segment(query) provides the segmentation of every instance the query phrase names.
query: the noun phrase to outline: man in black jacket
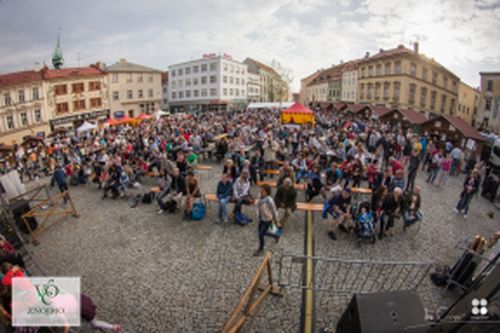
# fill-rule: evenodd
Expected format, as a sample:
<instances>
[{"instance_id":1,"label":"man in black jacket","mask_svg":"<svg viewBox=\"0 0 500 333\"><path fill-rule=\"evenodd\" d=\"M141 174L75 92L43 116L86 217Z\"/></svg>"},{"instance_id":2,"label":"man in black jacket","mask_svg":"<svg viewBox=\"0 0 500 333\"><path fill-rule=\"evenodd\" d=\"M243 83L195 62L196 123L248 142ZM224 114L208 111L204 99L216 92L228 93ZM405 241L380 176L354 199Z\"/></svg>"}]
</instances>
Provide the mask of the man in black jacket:
<instances>
[{"instance_id":1,"label":"man in black jacket","mask_svg":"<svg viewBox=\"0 0 500 333\"><path fill-rule=\"evenodd\" d=\"M296 208L296 202L297 192L293 185L293 183L290 178L285 178L282 185L278 187L275 197L275 203L277 208L284 208L284 213L282 217L279 222L280 226L283 228L287 222L291 214Z\"/></svg>"},{"instance_id":2,"label":"man in black jacket","mask_svg":"<svg viewBox=\"0 0 500 333\"><path fill-rule=\"evenodd\" d=\"M416 151L414 150L411 155L409 162L409 165L407 170L408 174L407 184L406 189L406 191L413 190L416 176L418 171L420 160Z\"/></svg>"},{"instance_id":3,"label":"man in black jacket","mask_svg":"<svg viewBox=\"0 0 500 333\"><path fill-rule=\"evenodd\" d=\"M380 230L379 235L379 239L382 239L386 233L390 229L394 226L394 220L400 217L401 212L403 208L402 188L396 187L393 192L386 197L382 204L382 210Z\"/></svg>"}]
</instances>

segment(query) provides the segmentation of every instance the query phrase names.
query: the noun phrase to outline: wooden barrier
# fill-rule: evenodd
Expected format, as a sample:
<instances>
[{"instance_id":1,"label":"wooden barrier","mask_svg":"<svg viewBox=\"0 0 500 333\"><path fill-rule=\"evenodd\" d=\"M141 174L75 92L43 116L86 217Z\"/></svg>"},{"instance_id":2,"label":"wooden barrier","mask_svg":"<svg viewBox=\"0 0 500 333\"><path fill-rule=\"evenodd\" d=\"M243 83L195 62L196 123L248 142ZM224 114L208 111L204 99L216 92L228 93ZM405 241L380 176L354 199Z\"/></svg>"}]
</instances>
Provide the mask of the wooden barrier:
<instances>
[{"instance_id":1,"label":"wooden barrier","mask_svg":"<svg viewBox=\"0 0 500 333\"><path fill-rule=\"evenodd\" d=\"M365 194L372 194L372 190L368 188L358 188L355 187L351 188L352 193Z\"/></svg>"},{"instance_id":2,"label":"wooden barrier","mask_svg":"<svg viewBox=\"0 0 500 333\"><path fill-rule=\"evenodd\" d=\"M310 203L298 202L296 203L298 211L299 210L306 211L315 211L322 212L323 210L323 204L315 203Z\"/></svg>"},{"instance_id":3,"label":"wooden barrier","mask_svg":"<svg viewBox=\"0 0 500 333\"><path fill-rule=\"evenodd\" d=\"M193 167L194 170L203 171L207 171L212 170L212 166L204 165L197 165Z\"/></svg>"},{"instance_id":4,"label":"wooden barrier","mask_svg":"<svg viewBox=\"0 0 500 333\"><path fill-rule=\"evenodd\" d=\"M258 186L261 186L266 184L272 187L277 187L277 182L273 181L260 181L256 182L257 187ZM296 190L306 190L307 188L307 184L303 183L295 183L294 186Z\"/></svg>"},{"instance_id":5,"label":"wooden barrier","mask_svg":"<svg viewBox=\"0 0 500 333\"><path fill-rule=\"evenodd\" d=\"M37 238L39 235L50 227L60 222L64 218L68 216L79 217L79 215L76 210L68 192L66 191L50 198L32 207L30 211L21 216L23 222L28 229L34 245L39 245L39 241ZM43 220L38 222L38 226L36 230L32 230L28 218L35 218L37 217L43 217ZM59 219L49 224L47 224L48 219L52 217L59 217ZM64 203L64 209L61 207L61 203ZM68 202L69 204L69 208L65 207Z\"/></svg>"},{"instance_id":6,"label":"wooden barrier","mask_svg":"<svg viewBox=\"0 0 500 333\"><path fill-rule=\"evenodd\" d=\"M249 317L255 313L262 302L266 299L269 294L277 296L282 296L280 288L273 283L271 261L271 253L267 251L262 261L249 284L245 290L237 305L231 313L222 330L222 333L235 333L239 331ZM266 269L268 275L267 284L260 284L261 279ZM262 292L257 296L258 291Z\"/></svg>"},{"instance_id":7,"label":"wooden barrier","mask_svg":"<svg viewBox=\"0 0 500 333\"><path fill-rule=\"evenodd\" d=\"M264 170L264 174L271 175L279 175L279 170L267 169L269 170Z\"/></svg>"}]
</instances>

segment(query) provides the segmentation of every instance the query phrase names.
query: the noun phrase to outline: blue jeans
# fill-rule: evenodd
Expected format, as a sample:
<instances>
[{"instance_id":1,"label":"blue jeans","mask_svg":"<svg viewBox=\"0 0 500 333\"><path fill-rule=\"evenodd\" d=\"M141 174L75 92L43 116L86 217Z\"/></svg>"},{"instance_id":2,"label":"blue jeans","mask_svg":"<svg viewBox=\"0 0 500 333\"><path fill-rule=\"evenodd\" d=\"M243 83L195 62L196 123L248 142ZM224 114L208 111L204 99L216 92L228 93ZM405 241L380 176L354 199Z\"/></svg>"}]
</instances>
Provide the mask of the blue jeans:
<instances>
[{"instance_id":1,"label":"blue jeans","mask_svg":"<svg viewBox=\"0 0 500 333\"><path fill-rule=\"evenodd\" d=\"M434 182L436 177L439 170L439 168L432 168L430 171L427 181L428 182L432 183Z\"/></svg>"},{"instance_id":2,"label":"blue jeans","mask_svg":"<svg viewBox=\"0 0 500 333\"><path fill-rule=\"evenodd\" d=\"M230 197L226 197L224 198L219 198L219 206L218 217L221 219L226 219L228 218L227 213L227 206L230 199Z\"/></svg>"},{"instance_id":3,"label":"blue jeans","mask_svg":"<svg viewBox=\"0 0 500 333\"><path fill-rule=\"evenodd\" d=\"M297 170L296 177L296 182L299 183L302 178L307 178L309 173L309 171L307 170L299 170L298 172Z\"/></svg>"},{"instance_id":4,"label":"blue jeans","mask_svg":"<svg viewBox=\"0 0 500 333\"><path fill-rule=\"evenodd\" d=\"M259 250L261 250L261 252L264 248L264 238L266 233L268 229L271 224L271 221L268 222L261 220L259 222L258 228L259 246Z\"/></svg>"},{"instance_id":5,"label":"blue jeans","mask_svg":"<svg viewBox=\"0 0 500 333\"><path fill-rule=\"evenodd\" d=\"M403 214L403 218L405 225L405 226L409 226L418 222L422 219L422 215L420 212L420 211L415 212L411 218L409 211L404 211Z\"/></svg>"},{"instance_id":6,"label":"blue jeans","mask_svg":"<svg viewBox=\"0 0 500 333\"><path fill-rule=\"evenodd\" d=\"M470 203L471 199L472 201L473 193L470 193L466 192L462 194L456 208L459 211L464 211L462 212L466 215L468 212Z\"/></svg>"}]
</instances>

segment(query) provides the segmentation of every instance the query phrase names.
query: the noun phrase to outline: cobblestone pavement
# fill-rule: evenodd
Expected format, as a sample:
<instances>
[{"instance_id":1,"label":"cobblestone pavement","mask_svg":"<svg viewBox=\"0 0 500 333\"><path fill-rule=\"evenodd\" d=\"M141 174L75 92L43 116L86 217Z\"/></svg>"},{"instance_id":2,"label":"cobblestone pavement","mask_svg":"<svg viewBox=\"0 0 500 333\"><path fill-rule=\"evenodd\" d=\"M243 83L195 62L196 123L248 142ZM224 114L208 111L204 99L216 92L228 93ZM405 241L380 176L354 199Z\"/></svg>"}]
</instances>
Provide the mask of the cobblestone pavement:
<instances>
[{"instance_id":1,"label":"cobblestone pavement","mask_svg":"<svg viewBox=\"0 0 500 333\"><path fill-rule=\"evenodd\" d=\"M218 332L261 261L251 255L257 246L257 222L243 228L232 224L215 224L216 204L209 205L206 218L202 221L182 221L181 215L157 215L157 205L140 205L132 210L125 199L101 200L101 193L91 186L70 188L70 193L81 216L77 219L71 218L50 228L40 237L41 245L33 247L36 257L50 275L81 276L83 292L91 296L98 306L98 317L104 320L121 323L125 332ZM485 215L495 208L482 198L474 198L467 221L451 213L460 192L462 179L452 178L444 189L428 185L421 177L417 181L423 188L423 204L424 222L418 233L410 229L404 233L398 228L395 236L356 248L353 235L341 235L335 243L327 237L328 223L316 214L314 224L315 252L316 256L352 259L410 261L428 261L452 264L461 252L455 248L458 241L468 236L478 234L489 235L499 227L498 210L493 221ZM302 294L300 289L285 289L283 297L268 297L257 314L243 329L248 332L297 332L300 326ZM289 222L279 243L267 239L266 246L273 254L273 266L276 278L280 256L284 254L302 255L304 250L304 212L296 212ZM333 327L350 296L339 297L324 291L316 294L317 327ZM442 302L442 295L429 284L426 277L422 293L426 306L436 306ZM201 173L203 193L213 192L221 170L216 165L211 173ZM246 207L246 211L255 218L255 209ZM81 332L89 331L82 327Z\"/></svg>"}]
</instances>

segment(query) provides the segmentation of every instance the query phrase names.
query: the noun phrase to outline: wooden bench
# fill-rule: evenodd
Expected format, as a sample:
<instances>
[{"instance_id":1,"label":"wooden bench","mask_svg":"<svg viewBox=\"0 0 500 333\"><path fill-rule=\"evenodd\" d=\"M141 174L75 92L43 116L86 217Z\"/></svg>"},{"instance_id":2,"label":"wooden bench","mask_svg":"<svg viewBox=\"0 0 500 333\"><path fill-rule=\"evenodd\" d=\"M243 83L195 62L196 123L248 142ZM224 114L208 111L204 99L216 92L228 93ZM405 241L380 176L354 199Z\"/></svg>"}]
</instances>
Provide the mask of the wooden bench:
<instances>
[{"instance_id":1,"label":"wooden bench","mask_svg":"<svg viewBox=\"0 0 500 333\"><path fill-rule=\"evenodd\" d=\"M352 193L365 194L372 194L372 190L368 188L360 188L355 187L351 188Z\"/></svg>"},{"instance_id":2,"label":"wooden bench","mask_svg":"<svg viewBox=\"0 0 500 333\"><path fill-rule=\"evenodd\" d=\"M258 186L261 186L266 184L272 187L277 187L277 182L273 181L260 181L256 182L257 187ZM293 185L296 190L306 190L307 188L307 184L303 183L297 183Z\"/></svg>"},{"instance_id":3,"label":"wooden bench","mask_svg":"<svg viewBox=\"0 0 500 333\"><path fill-rule=\"evenodd\" d=\"M310 203L298 202L296 203L298 211L299 210L306 211L313 211L322 212L323 210L323 204L315 203Z\"/></svg>"},{"instance_id":4,"label":"wooden bench","mask_svg":"<svg viewBox=\"0 0 500 333\"><path fill-rule=\"evenodd\" d=\"M207 171L212 170L212 166L204 165L196 165L192 168L195 170L202 171Z\"/></svg>"},{"instance_id":5,"label":"wooden bench","mask_svg":"<svg viewBox=\"0 0 500 333\"><path fill-rule=\"evenodd\" d=\"M218 202L218 200L216 194L212 193L209 193L204 196L206 201L209 202ZM255 205L257 202L256 198L255 200L254 198L254 202L251 204ZM233 202L234 203L233 201L229 201L229 203Z\"/></svg>"},{"instance_id":6,"label":"wooden bench","mask_svg":"<svg viewBox=\"0 0 500 333\"><path fill-rule=\"evenodd\" d=\"M274 170L270 169L268 170L264 170L264 174L271 175L279 175L279 170Z\"/></svg>"},{"instance_id":7,"label":"wooden bench","mask_svg":"<svg viewBox=\"0 0 500 333\"><path fill-rule=\"evenodd\" d=\"M151 193L155 193L156 194L161 192L161 188L158 186L153 186L155 187L151 187L150 190Z\"/></svg>"}]
</instances>

